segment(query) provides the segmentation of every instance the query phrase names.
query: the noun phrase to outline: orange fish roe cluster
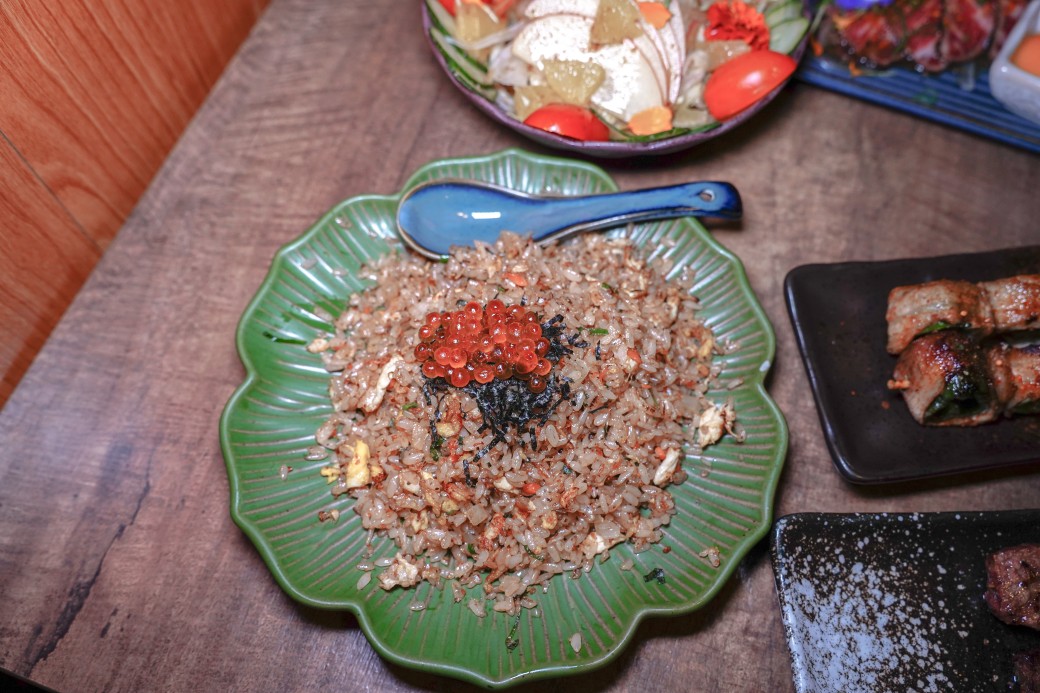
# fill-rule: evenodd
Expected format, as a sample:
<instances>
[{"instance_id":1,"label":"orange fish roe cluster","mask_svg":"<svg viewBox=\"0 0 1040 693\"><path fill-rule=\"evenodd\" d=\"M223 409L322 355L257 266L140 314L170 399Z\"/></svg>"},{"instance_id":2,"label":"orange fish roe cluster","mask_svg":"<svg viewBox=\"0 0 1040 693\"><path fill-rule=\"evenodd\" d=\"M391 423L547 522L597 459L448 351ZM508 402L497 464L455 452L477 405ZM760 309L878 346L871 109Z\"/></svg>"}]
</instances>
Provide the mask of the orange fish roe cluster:
<instances>
[{"instance_id":1,"label":"orange fish roe cluster","mask_svg":"<svg viewBox=\"0 0 1040 693\"><path fill-rule=\"evenodd\" d=\"M496 379L505 380L512 378L526 380L530 391L537 393L545 390L547 377L554 365L546 357L551 345L549 340L544 336L536 315L519 305L506 306L501 300L493 299L483 306L473 300L455 312L429 312L418 332L418 342L414 349L415 358L421 365L423 375L431 379L442 378L455 387L464 387L473 382L484 384Z\"/></svg>"}]
</instances>

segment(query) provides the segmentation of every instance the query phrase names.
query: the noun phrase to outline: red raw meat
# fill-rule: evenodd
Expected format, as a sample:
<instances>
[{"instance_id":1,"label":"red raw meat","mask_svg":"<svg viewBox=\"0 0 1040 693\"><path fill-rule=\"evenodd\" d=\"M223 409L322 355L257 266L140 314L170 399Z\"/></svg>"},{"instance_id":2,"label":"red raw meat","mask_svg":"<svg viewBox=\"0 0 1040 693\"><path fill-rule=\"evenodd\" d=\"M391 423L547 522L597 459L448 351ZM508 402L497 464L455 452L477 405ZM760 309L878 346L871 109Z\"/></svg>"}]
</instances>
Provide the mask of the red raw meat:
<instances>
[{"instance_id":1,"label":"red raw meat","mask_svg":"<svg viewBox=\"0 0 1040 693\"><path fill-rule=\"evenodd\" d=\"M941 51L941 42L944 31L944 9L943 0L924 0L906 8L904 21L907 27L907 41L904 53L912 61L928 71L939 71L947 66ZM898 3L894 3L887 9L891 10Z\"/></svg>"},{"instance_id":2,"label":"red raw meat","mask_svg":"<svg viewBox=\"0 0 1040 693\"><path fill-rule=\"evenodd\" d=\"M889 65L902 57L903 47L905 40L905 28L897 16L890 16L883 9L849 13L842 13L835 5L831 5L832 16L845 45L850 52L856 55L866 57L874 64L881 67Z\"/></svg>"},{"instance_id":3,"label":"red raw meat","mask_svg":"<svg viewBox=\"0 0 1040 693\"><path fill-rule=\"evenodd\" d=\"M985 52L996 26L996 0L945 0L945 17L941 53L947 64L971 60Z\"/></svg>"},{"instance_id":4,"label":"red raw meat","mask_svg":"<svg viewBox=\"0 0 1040 693\"><path fill-rule=\"evenodd\" d=\"M952 64L972 60L990 50L990 55L1002 43L1022 13L1028 0L895 0L887 6L876 5L867 9L843 10L836 4L829 5L828 14L846 50L870 65L884 67L905 59L920 69L931 72L941 71Z\"/></svg>"}]
</instances>

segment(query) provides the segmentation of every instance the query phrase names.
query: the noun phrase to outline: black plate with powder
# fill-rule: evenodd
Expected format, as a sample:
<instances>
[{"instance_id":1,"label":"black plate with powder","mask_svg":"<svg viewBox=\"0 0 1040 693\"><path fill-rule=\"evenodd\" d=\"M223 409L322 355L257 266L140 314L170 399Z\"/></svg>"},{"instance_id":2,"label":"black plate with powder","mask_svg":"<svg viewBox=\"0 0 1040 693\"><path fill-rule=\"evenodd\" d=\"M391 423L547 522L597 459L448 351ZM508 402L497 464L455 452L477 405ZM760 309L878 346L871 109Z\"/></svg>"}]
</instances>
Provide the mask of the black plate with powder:
<instances>
[{"instance_id":1,"label":"black plate with powder","mask_svg":"<svg viewBox=\"0 0 1040 693\"><path fill-rule=\"evenodd\" d=\"M774 525L771 550L776 586L793 667L795 687L799 693L906 691L1015 691L1012 658L1018 653L1040 650L1040 631L1004 624L990 613L982 597L986 588L985 556L1001 548L1024 543L1040 543L1040 509L1019 511L867 514L795 514L780 518Z\"/></svg>"}]
</instances>

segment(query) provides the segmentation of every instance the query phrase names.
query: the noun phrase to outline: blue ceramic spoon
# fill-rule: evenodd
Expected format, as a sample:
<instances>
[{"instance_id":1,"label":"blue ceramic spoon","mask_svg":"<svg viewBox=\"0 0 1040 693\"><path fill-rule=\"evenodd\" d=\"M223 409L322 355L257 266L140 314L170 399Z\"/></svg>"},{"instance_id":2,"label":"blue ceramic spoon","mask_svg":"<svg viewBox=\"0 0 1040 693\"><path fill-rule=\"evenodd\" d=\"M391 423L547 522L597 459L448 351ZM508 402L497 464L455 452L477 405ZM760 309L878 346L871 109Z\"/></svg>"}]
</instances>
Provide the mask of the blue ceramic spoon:
<instances>
[{"instance_id":1,"label":"blue ceramic spoon","mask_svg":"<svg viewBox=\"0 0 1040 693\"><path fill-rule=\"evenodd\" d=\"M698 182L626 192L580 196L536 196L489 184L462 180L438 180L419 185L402 198L397 211L397 226L405 243L421 254L432 259L440 259L447 256L451 247L472 245L474 241L495 242L501 231L506 230L529 235L542 245L576 233L613 227L633 222L688 216L740 219L742 208L739 193L732 184L721 182Z\"/></svg>"}]
</instances>

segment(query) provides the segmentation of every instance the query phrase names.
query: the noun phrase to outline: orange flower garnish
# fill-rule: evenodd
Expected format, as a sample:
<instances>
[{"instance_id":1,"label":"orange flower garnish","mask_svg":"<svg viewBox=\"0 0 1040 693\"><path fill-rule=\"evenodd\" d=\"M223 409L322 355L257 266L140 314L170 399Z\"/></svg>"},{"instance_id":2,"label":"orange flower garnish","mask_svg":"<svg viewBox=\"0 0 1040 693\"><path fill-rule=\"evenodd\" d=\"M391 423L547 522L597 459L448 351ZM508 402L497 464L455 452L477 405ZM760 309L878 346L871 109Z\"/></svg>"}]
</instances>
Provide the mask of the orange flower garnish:
<instances>
[{"instance_id":1,"label":"orange flower garnish","mask_svg":"<svg viewBox=\"0 0 1040 693\"><path fill-rule=\"evenodd\" d=\"M754 50L765 50L769 48L770 33L763 14L741 0L718 1L709 7L707 13L708 25L705 31L705 37L709 40L743 40Z\"/></svg>"}]
</instances>

